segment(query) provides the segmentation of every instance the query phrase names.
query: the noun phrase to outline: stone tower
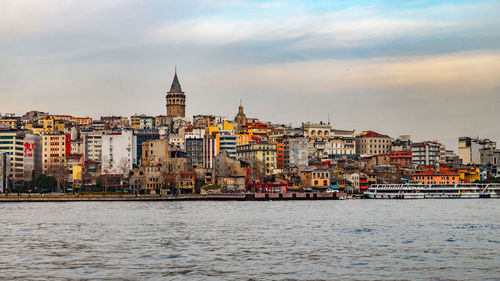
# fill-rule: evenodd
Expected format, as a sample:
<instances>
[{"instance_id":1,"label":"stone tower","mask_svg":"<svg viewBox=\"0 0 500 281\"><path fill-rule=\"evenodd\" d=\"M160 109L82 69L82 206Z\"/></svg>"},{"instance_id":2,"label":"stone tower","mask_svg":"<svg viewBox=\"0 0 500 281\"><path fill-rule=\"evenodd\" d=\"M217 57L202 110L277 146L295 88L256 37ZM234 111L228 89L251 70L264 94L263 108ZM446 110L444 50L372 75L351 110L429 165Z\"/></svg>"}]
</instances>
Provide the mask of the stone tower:
<instances>
[{"instance_id":1,"label":"stone tower","mask_svg":"<svg viewBox=\"0 0 500 281\"><path fill-rule=\"evenodd\" d=\"M177 75L177 72L175 68L175 73L172 84L170 90L167 94L166 99L167 117L185 117L185 100L186 98L184 93L181 88Z\"/></svg>"},{"instance_id":2,"label":"stone tower","mask_svg":"<svg viewBox=\"0 0 500 281\"><path fill-rule=\"evenodd\" d=\"M238 114L236 116L234 120L238 125L238 129L241 130L242 127L247 123L247 119L246 116L243 111L243 107L241 102L240 100L240 105L238 110Z\"/></svg>"}]
</instances>

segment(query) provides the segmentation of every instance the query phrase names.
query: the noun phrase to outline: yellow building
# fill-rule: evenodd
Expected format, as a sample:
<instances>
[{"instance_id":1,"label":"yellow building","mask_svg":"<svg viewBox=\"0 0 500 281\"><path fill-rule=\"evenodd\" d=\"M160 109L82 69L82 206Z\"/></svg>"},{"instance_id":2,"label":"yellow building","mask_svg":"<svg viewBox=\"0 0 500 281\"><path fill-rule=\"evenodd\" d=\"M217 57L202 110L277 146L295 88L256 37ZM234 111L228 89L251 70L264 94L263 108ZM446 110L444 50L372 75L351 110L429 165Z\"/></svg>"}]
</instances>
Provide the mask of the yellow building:
<instances>
[{"instance_id":1,"label":"yellow building","mask_svg":"<svg viewBox=\"0 0 500 281\"><path fill-rule=\"evenodd\" d=\"M460 181L461 182L468 183L472 183L480 180L480 169L476 167L468 167L470 168L460 169L458 170Z\"/></svg>"},{"instance_id":2,"label":"yellow building","mask_svg":"<svg viewBox=\"0 0 500 281\"><path fill-rule=\"evenodd\" d=\"M250 123L240 130L240 133L244 133L248 134L252 136L255 134L264 134L266 135L273 131L273 128L266 124L258 122L253 122L255 123Z\"/></svg>"},{"instance_id":3,"label":"yellow building","mask_svg":"<svg viewBox=\"0 0 500 281\"><path fill-rule=\"evenodd\" d=\"M253 143L245 145L237 146L237 158L239 159L246 160L257 167L258 170L262 170L264 174L268 175L272 174L275 169L277 169L277 155L276 144L272 143L263 143Z\"/></svg>"},{"instance_id":4,"label":"yellow building","mask_svg":"<svg viewBox=\"0 0 500 281\"><path fill-rule=\"evenodd\" d=\"M49 117L41 119L38 120L38 125L42 127L41 131L46 132L52 132L59 131L63 132L65 128L65 123L64 125L65 119L61 118L57 119L52 116L49 116Z\"/></svg>"},{"instance_id":5,"label":"yellow building","mask_svg":"<svg viewBox=\"0 0 500 281\"><path fill-rule=\"evenodd\" d=\"M88 125L92 124L93 120L91 118L87 117L72 117L70 121L71 123L76 124L80 126L84 125Z\"/></svg>"},{"instance_id":6,"label":"yellow building","mask_svg":"<svg viewBox=\"0 0 500 281\"><path fill-rule=\"evenodd\" d=\"M4 123L10 126L10 128L14 129L18 129L18 118L9 118L4 117L0 118L0 123Z\"/></svg>"},{"instance_id":7,"label":"yellow building","mask_svg":"<svg viewBox=\"0 0 500 281\"><path fill-rule=\"evenodd\" d=\"M82 167L81 165L77 165L72 167L72 174L73 184L76 186L81 186L82 178Z\"/></svg>"},{"instance_id":8,"label":"yellow building","mask_svg":"<svg viewBox=\"0 0 500 281\"><path fill-rule=\"evenodd\" d=\"M233 124L226 120L222 121L224 122L218 124L218 127L222 130L230 131L234 131L235 127L234 124Z\"/></svg>"},{"instance_id":9,"label":"yellow building","mask_svg":"<svg viewBox=\"0 0 500 281\"><path fill-rule=\"evenodd\" d=\"M215 133L219 132L220 128L217 126L209 126L205 128L206 135L209 136L213 135Z\"/></svg>"},{"instance_id":10,"label":"yellow building","mask_svg":"<svg viewBox=\"0 0 500 281\"><path fill-rule=\"evenodd\" d=\"M145 114L139 115L135 115L131 116L130 121L131 127L135 129L151 129L155 128L155 121L156 123L155 117L149 116L143 115Z\"/></svg>"},{"instance_id":11,"label":"yellow building","mask_svg":"<svg viewBox=\"0 0 500 281\"><path fill-rule=\"evenodd\" d=\"M72 122L71 121L73 117L70 115L51 115L51 117L55 120L64 122L64 121L68 122Z\"/></svg>"},{"instance_id":12,"label":"yellow building","mask_svg":"<svg viewBox=\"0 0 500 281\"><path fill-rule=\"evenodd\" d=\"M70 151L70 147L67 143L69 135L61 134L49 134L45 135L42 135L41 142L42 140L42 167L44 172L47 172L51 166L57 166L65 164L66 156Z\"/></svg>"}]
</instances>

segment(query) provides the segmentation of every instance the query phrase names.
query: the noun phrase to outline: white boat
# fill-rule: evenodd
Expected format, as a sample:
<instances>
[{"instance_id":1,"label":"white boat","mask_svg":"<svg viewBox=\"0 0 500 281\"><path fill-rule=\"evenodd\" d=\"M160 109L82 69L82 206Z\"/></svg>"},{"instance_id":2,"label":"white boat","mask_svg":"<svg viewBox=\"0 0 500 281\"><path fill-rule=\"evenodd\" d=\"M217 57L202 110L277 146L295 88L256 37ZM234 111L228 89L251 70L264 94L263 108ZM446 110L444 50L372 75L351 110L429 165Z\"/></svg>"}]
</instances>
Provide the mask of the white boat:
<instances>
[{"instance_id":1,"label":"white boat","mask_svg":"<svg viewBox=\"0 0 500 281\"><path fill-rule=\"evenodd\" d=\"M366 198L378 199L413 199L436 198L500 198L500 184L479 184L472 183L468 184L377 184L371 185L369 189L363 193Z\"/></svg>"}]
</instances>

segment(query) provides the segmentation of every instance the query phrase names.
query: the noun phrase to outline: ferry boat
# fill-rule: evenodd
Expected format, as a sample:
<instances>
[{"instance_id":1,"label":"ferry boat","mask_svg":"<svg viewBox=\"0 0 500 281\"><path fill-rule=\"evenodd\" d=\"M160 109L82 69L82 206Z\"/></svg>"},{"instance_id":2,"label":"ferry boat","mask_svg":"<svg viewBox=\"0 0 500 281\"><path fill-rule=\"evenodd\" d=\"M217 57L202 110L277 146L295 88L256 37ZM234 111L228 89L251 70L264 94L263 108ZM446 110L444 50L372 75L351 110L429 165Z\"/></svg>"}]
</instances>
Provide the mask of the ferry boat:
<instances>
[{"instance_id":1,"label":"ferry boat","mask_svg":"<svg viewBox=\"0 0 500 281\"><path fill-rule=\"evenodd\" d=\"M500 184L477 184L472 183L468 184L377 184L371 185L369 189L363 193L365 198L380 199L413 199L436 198L500 198Z\"/></svg>"}]
</instances>

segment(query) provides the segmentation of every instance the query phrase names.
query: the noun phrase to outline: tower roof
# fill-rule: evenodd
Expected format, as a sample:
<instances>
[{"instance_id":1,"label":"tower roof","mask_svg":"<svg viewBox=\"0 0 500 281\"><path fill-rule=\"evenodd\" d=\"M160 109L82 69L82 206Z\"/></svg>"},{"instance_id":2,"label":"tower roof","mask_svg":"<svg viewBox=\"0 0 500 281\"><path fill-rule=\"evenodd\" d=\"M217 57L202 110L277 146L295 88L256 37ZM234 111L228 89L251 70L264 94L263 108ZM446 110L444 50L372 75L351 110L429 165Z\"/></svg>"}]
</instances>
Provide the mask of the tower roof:
<instances>
[{"instance_id":1,"label":"tower roof","mask_svg":"<svg viewBox=\"0 0 500 281\"><path fill-rule=\"evenodd\" d=\"M176 71L175 72L175 73L171 87L169 92L172 93L183 93L181 87L181 86L178 79Z\"/></svg>"}]
</instances>

